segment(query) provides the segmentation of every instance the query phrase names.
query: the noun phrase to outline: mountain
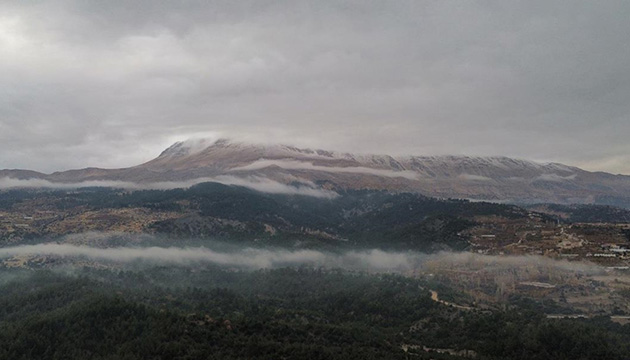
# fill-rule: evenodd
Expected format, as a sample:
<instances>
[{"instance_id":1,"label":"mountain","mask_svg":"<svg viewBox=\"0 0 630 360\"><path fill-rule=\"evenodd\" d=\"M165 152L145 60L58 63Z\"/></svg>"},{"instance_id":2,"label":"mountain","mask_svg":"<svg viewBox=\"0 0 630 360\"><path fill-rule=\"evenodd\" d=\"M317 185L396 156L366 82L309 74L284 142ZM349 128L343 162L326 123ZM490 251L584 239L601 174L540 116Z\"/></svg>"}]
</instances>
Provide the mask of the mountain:
<instances>
[{"instance_id":1,"label":"mountain","mask_svg":"<svg viewBox=\"0 0 630 360\"><path fill-rule=\"evenodd\" d=\"M118 169L90 168L45 174L21 170L0 170L0 178L45 180L55 183L72 183L95 180L132 182L142 184L161 182L193 181L199 179L263 179L285 184L328 189L382 189L392 191L419 192L428 196L523 203L574 203L603 204L630 207L630 176L585 171L579 168L556 163L542 164L531 161L502 157L437 156L416 156L360 155L322 150L304 149L286 145L263 145L237 142L223 139L217 141L195 140L174 143L153 160L134 167Z\"/></svg>"}]
</instances>

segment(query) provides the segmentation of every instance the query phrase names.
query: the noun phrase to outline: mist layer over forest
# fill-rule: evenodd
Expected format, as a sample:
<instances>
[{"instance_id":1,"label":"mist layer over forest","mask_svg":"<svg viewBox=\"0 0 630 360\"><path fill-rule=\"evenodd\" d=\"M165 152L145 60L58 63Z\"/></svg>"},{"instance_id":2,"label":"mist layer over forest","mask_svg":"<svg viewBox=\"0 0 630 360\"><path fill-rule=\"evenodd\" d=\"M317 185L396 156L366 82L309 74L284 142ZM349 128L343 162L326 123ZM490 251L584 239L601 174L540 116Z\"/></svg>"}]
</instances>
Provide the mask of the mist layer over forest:
<instances>
[{"instance_id":1,"label":"mist layer over forest","mask_svg":"<svg viewBox=\"0 0 630 360\"><path fill-rule=\"evenodd\" d=\"M469 294L439 278L440 265L448 269L494 269L497 279L520 268L523 274L556 282L575 270L584 276L596 276L602 273L597 267L530 257L495 257L456 253L423 254L417 253L390 253L379 250L337 253L306 251L247 249L226 251L203 248L118 247L100 248L63 244L42 244L3 248L0 254L6 265L25 260L22 267L4 266L0 273L0 359L13 359L19 355L35 359L127 358L140 359L149 357L188 358L256 358L363 359L374 357L381 359L404 359L411 356L421 359L531 359L586 358L624 359L630 339L627 329L605 318L572 319L570 309L552 301L527 301L527 297L509 299L491 306L473 302ZM563 311L570 316L565 319L549 319L544 311Z\"/></svg>"},{"instance_id":2,"label":"mist layer over forest","mask_svg":"<svg viewBox=\"0 0 630 360\"><path fill-rule=\"evenodd\" d=\"M604 269L594 264L556 260L541 256L498 256L484 255L467 252L442 252L429 254L415 251L386 251L379 249L326 251L302 249L244 247L217 241L203 241L204 246L154 246L153 243L177 243L176 241L147 235L136 236L123 234L87 233L66 236L59 242L46 242L27 245L0 247L0 260L14 257L31 258L47 257L64 259L70 262L74 260L86 260L116 263L145 263L153 265L195 265L204 263L251 270L274 268L290 266L296 267L305 266L376 272L397 272L403 274L408 274L421 269L425 266L439 264L446 267L450 266L455 267L464 266L475 270L486 266L495 266L503 269L532 267L545 268L550 272L557 271L578 272L588 274L602 273ZM93 246L72 244L78 240L84 243L95 243L101 246ZM124 246L110 245L122 241L132 243Z\"/></svg>"}]
</instances>

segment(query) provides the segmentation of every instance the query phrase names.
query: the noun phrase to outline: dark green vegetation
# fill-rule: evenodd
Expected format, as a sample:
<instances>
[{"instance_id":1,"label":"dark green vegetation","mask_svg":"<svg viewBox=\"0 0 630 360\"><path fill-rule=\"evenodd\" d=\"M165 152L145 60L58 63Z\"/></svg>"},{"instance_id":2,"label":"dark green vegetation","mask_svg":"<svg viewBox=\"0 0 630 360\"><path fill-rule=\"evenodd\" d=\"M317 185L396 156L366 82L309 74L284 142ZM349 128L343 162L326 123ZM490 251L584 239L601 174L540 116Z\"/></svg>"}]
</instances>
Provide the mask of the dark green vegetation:
<instances>
[{"instance_id":1,"label":"dark green vegetation","mask_svg":"<svg viewBox=\"0 0 630 360\"><path fill-rule=\"evenodd\" d=\"M135 270L96 270L86 268L67 275L42 271L37 272L4 270L0 275L0 296L0 359L338 359L405 359L413 353L412 359L456 359L460 357L421 350L423 346L432 349L472 350L482 359L625 359L630 353L630 326L620 326L603 319L587 320L549 320L523 307L493 312L459 311L431 301L426 282L395 275L372 275L304 268L267 270L252 272L231 272L214 268L157 267ZM408 354L401 349L408 344Z\"/></svg>"},{"instance_id":2,"label":"dark green vegetation","mask_svg":"<svg viewBox=\"0 0 630 360\"><path fill-rule=\"evenodd\" d=\"M57 221L68 214L116 209L141 208L155 213L174 212L179 216L146 222L144 231L180 238L226 238L234 242L247 242L264 245L316 248L375 248L429 251L446 250L463 250L467 245L467 239L458 233L474 225L474 217L488 215L510 218L526 218L529 212L514 206L456 200L442 200L409 193L393 193L378 191L348 191L333 199L325 199L303 196L266 194L240 187L206 183L186 189L160 191L152 190L131 192L108 189L86 189L79 191L36 191L15 190L0 193L0 209L11 210L34 207L64 214L50 221ZM45 229L38 233L29 234L31 238L64 234L47 233Z\"/></svg>"},{"instance_id":3,"label":"dark green vegetation","mask_svg":"<svg viewBox=\"0 0 630 360\"><path fill-rule=\"evenodd\" d=\"M551 213L555 213L560 215L567 221L573 223L630 223L630 210L613 206L601 205L578 205L542 204L532 205L531 208Z\"/></svg>"},{"instance_id":4,"label":"dark green vegetation","mask_svg":"<svg viewBox=\"0 0 630 360\"><path fill-rule=\"evenodd\" d=\"M504 310L461 310L433 301L428 290L437 290L442 300L463 304L464 295L446 285L395 275L379 275L309 268L290 268L254 271L231 271L210 265L156 267L108 264L69 270L0 270L0 359L452 359L459 359L464 350L480 359L630 359L630 325L622 326L605 319L547 319L542 311L562 311L553 301L544 304L523 296L509 300ZM607 207L577 207L555 208L544 216L515 206L429 198L416 194L401 194L377 191L348 191L333 199L266 194L239 187L208 183L185 189L162 191L126 191L96 188L77 191L31 191L19 190L0 192L3 231L0 245L59 240L76 226L107 232L124 222L136 231L154 234L147 241L164 241L165 246L187 245L186 241L224 240L232 246L310 248L330 250L371 249L436 251L465 249L468 243L465 233L483 217L548 222L555 221L554 211L570 212L570 220L624 217L619 209ZM90 244L97 247L127 245L125 236L114 232L106 243ZM69 262L47 257L46 267L69 266Z\"/></svg>"}]
</instances>

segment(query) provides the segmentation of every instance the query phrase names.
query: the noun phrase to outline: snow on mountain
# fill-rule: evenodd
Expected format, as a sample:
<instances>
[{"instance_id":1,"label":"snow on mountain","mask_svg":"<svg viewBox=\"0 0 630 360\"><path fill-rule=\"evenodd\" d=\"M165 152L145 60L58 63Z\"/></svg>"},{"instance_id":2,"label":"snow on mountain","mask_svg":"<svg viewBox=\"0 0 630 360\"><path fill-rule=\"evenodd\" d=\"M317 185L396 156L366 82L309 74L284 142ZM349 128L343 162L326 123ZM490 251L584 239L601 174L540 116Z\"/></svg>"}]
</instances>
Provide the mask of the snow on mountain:
<instances>
[{"instance_id":1,"label":"snow on mountain","mask_svg":"<svg viewBox=\"0 0 630 360\"><path fill-rule=\"evenodd\" d=\"M0 171L0 177L24 179L36 178L54 182L73 182L103 180L132 182L137 183L178 182L226 176L245 179L265 179L282 184L300 184L310 187L315 186L327 189L380 189L394 191L417 191L430 196L524 202L593 203L630 204L630 176L588 172L575 167L554 163L543 164L530 161L499 156L493 157L451 156L401 156L354 154L315 149L304 149L286 145L266 145L238 142L222 139L214 141L205 139L195 139L175 143L149 162L130 168L109 170L92 168L48 174L11 170Z\"/></svg>"}]
</instances>

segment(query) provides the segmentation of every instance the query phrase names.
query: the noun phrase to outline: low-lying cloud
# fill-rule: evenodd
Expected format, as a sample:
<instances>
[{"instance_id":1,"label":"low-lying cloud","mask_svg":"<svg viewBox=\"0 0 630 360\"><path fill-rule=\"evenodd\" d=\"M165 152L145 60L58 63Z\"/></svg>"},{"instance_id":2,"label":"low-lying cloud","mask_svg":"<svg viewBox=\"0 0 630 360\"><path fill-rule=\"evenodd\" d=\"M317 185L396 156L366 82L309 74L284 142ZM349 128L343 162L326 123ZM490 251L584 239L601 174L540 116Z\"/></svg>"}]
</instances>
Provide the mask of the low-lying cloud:
<instances>
[{"instance_id":1,"label":"low-lying cloud","mask_svg":"<svg viewBox=\"0 0 630 360\"><path fill-rule=\"evenodd\" d=\"M216 250L205 246L189 247L161 247L155 246L145 247L129 246L101 248L63 243L44 243L40 244L0 248L0 260L16 257L36 257L47 256L67 258L85 258L97 261L124 263L139 262L182 265L191 265L203 263L254 270L259 269L292 266L311 266L375 272L394 272L411 274L417 271L434 272L462 270L474 273L488 272L500 277L506 274L524 281L535 280L541 275L554 277L578 273L595 275L603 273L603 268L593 264L558 260L540 256L495 256L470 253L458 253L444 252L433 254L413 252L394 252L375 249L346 251L337 253L305 249L294 250L275 248L246 248L235 250Z\"/></svg>"},{"instance_id":2,"label":"low-lying cloud","mask_svg":"<svg viewBox=\"0 0 630 360\"><path fill-rule=\"evenodd\" d=\"M296 186L283 184L266 178L258 177L250 177L246 178L231 176L218 176L212 180L227 185L232 185L241 186L262 192L279 194L298 195L302 195L323 198L334 198L338 196L336 192L329 190L313 187L308 184L298 185Z\"/></svg>"},{"instance_id":3,"label":"low-lying cloud","mask_svg":"<svg viewBox=\"0 0 630 360\"><path fill-rule=\"evenodd\" d=\"M417 253L395 253L378 250L352 251L341 254L327 253L314 250L304 250L260 249L248 248L233 252L219 252L206 247L126 247L102 248L52 243L0 248L0 259L5 258L28 256L46 256L90 258L94 260L120 262L128 262L141 261L176 264L209 263L226 266L254 269L268 268L284 266L307 265L364 270L389 271L408 271L416 267L424 256Z\"/></svg>"},{"instance_id":4,"label":"low-lying cloud","mask_svg":"<svg viewBox=\"0 0 630 360\"><path fill-rule=\"evenodd\" d=\"M469 174L464 173L459 175L458 178L462 180L476 182L484 182L493 181L491 178L479 175Z\"/></svg>"},{"instance_id":5,"label":"low-lying cloud","mask_svg":"<svg viewBox=\"0 0 630 360\"><path fill-rule=\"evenodd\" d=\"M72 183L61 183L53 182L43 179L18 179L6 177L0 179L0 189L50 189L67 190L96 187L102 187L123 189L130 190L168 190L182 188L189 188L200 183L213 182L229 185L241 186L254 190L266 193L309 196L323 198L333 198L339 195L333 191L313 187L308 184L296 186L283 184L266 178L254 176L250 177L218 176L193 179L184 181L173 181L146 183L140 183L121 181L99 180L95 180Z\"/></svg>"},{"instance_id":6,"label":"low-lying cloud","mask_svg":"<svg viewBox=\"0 0 630 360\"><path fill-rule=\"evenodd\" d=\"M597 274L602 272L603 268L595 264L583 262L573 262L565 260L558 260L543 256L533 255L507 256L501 256L487 255L465 252L457 253L447 252L443 252L429 256L423 264L424 268L448 269L452 269L465 267L467 270L480 272L487 271L504 272L513 274L517 274L514 269L525 269L528 276L533 274L532 269L538 269L546 274L568 272L573 273L578 272L590 274Z\"/></svg>"},{"instance_id":7,"label":"low-lying cloud","mask_svg":"<svg viewBox=\"0 0 630 360\"><path fill-rule=\"evenodd\" d=\"M561 182L573 180L577 177L577 174L573 174L568 176L563 176L556 174L550 173L546 173L548 174L543 174L535 178L533 181L540 181L557 182Z\"/></svg>"}]
</instances>

